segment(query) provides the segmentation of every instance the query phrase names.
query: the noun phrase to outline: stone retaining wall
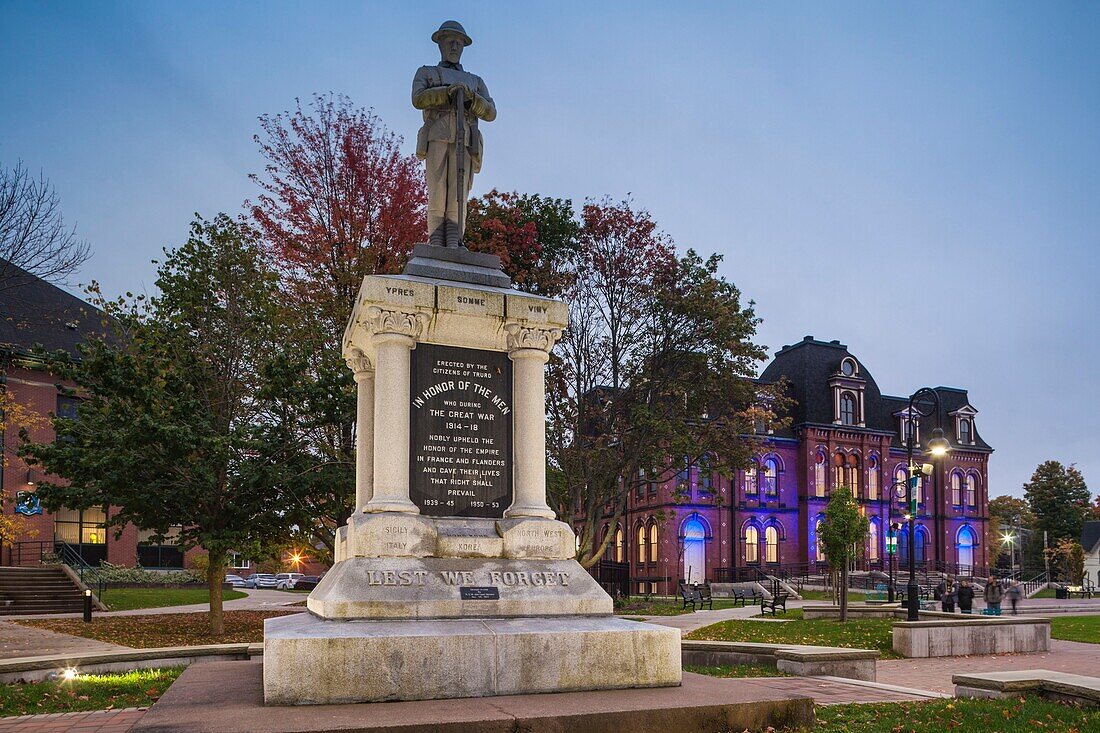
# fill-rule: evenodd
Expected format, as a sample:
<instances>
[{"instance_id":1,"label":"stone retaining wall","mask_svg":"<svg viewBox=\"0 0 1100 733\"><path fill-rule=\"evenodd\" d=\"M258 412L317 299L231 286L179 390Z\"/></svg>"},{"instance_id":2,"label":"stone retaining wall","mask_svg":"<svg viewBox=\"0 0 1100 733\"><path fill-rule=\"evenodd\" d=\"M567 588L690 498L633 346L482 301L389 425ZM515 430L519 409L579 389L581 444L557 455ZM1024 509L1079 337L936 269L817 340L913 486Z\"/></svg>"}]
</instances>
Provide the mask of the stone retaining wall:
<instances>
[{"instance_id":1,"label":"stone retaining wall","mask_svg":"<svg viewBox=\"0 0 1100 733\"><path fill-rule=\"evenodd\" d=\"M903 656L913 658L1037 652L1050 650L1050 619L1018 617L980 617L956 618L914 621L899 621L893 625L893 650Z\"/></svg>"},{"instance_id":2,"label":"stone retaining wall","mask_svg":"<svg viewBox=\"0 0 1100 733\"><path fill-rule=\"evenodd\" d=\"M686 640L681 643L683 664L713 667L728 665L751 664L776 667L779 671L799 676L812 676L823 675L870 681L875 681L878 651L872 650L741 642L695 641Z\"/></svg>"}]
</instances>

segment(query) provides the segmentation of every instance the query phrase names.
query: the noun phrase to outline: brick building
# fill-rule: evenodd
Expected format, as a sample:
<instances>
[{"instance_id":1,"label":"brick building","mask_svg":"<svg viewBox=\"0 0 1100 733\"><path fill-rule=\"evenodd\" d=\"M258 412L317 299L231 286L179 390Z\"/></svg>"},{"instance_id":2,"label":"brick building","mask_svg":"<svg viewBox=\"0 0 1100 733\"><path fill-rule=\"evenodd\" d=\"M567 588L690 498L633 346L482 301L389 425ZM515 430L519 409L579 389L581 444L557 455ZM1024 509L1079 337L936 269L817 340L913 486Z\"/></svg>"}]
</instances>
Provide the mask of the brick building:
<instances>
[{"instance_id":1,"label":"brick building","mask_svg":"<svg viewBox=\"0 0 1100 733\"><path fill-rule=\"evenodd\" d=\"M866 568L886 569L886 539L891 522L903 524L904 500L892 496L894 485L906 478L904 439L908 414L908 398L883 395L867 368L840 341L824 342L809 338L780 350L760 378L770 384L785 378L793 401L790 427L758 436L764 441L750 468L738 471L731 481L697 467L674 469L631 492L623 525L613 530L608 521L603 532L616 532L603 559L629 564L632 592L665 592L669 584L663 579L720 580L737 577L739 568L803 567L811 571L825 560L816 538L831 490L838 485L853 486L871 527L862 565ZM988 458L993 449L980 438L966 390L939 386L940 414L914 418L916 463L930 462L922 447L939 424L952 447L919 488L914 540L917 561L922 567L967 573L988 565ZM906 558L910 539L905 529L899 533L899 558Z\"/></svg>"},{"instance_id":2,"label":"brick building","mask_svg":"<svg viewBox=\"0 0 1100 733\"><path fill-rule=\"evenodd\" d=\"M5 279L0 284L0 386L8 404L16 406L0 424L3 459L0 483L3 498L2 511L23 516L23 535L5 544L0 555L0 563L19 565L37 564L44 554L54 553L65 544L91 566L106 560L112 564L153 568L183 568L184 556L175 545L152 542L151 534L128 524L117 537L115 528L106 527L107 518L116 511L109 507L49 512L36 499L36 484L44 477L40 469L27 466L16 454L19 443L19 427L25 427L34 441L51 441L55 437L48 419L51 414L74 415L80 399L63 394L61 386L73 387L45 371L34 351L36 344L50 351L61 350L78 359L77 345L93 334L103 332L103 313L61 289L4 262Z\"/></svg>"}]
</instances>

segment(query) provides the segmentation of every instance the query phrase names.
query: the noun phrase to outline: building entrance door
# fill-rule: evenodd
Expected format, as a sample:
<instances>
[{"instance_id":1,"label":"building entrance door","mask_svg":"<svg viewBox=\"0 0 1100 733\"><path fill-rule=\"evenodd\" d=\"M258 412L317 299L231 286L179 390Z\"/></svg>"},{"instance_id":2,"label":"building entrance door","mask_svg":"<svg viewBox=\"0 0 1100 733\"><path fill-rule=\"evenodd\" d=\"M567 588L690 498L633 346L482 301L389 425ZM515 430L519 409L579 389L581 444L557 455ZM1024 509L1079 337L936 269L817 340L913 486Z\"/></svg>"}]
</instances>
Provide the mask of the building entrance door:
<instances>
[{"instance_id":1,"label":"building entrance door","mask_svg":"<svg viewBox=\"0 0 1100 733\"><path fill-rule=\"evenodd\" d=\"M683 530L684 534L684 578L687 583L702 583L706 581L705 560L705 529L699 519L692 519L685 523Z\"/></svg>"}]
</instances>

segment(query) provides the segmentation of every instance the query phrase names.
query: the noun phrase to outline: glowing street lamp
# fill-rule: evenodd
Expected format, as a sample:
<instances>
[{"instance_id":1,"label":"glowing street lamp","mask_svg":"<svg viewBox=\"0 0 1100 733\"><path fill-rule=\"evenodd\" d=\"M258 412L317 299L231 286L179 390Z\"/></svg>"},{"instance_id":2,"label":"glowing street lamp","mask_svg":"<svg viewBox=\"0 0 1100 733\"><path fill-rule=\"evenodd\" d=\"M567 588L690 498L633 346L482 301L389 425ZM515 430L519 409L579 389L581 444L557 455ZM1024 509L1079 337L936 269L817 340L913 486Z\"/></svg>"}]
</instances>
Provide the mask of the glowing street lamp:
<instances>
[{"instance_id":1,"label":"glowing street lamp","mask_svg":"<svg viewBox=\"0 0 1100 733\"><path fill-rule=\"evenodd\" d=\"M940 401L938 393L934 388L924 387L913 393L909 399L906 426L907 465L909 470L909 480L907 490L907 500L909 512L906 518L908 525L908 552L909 576L907 586L907 621L919 621L919 607L918 589L915 571L915 516L917 512L916 492L922 475L934 474L934 466L927 464L920 466L914 465L915 424L919 418L934 415L940 421ZM949 446L941 427L937 425L928 444L928 449L933 457L941 457L946 454Z\"/></svg>"}]
</instances>

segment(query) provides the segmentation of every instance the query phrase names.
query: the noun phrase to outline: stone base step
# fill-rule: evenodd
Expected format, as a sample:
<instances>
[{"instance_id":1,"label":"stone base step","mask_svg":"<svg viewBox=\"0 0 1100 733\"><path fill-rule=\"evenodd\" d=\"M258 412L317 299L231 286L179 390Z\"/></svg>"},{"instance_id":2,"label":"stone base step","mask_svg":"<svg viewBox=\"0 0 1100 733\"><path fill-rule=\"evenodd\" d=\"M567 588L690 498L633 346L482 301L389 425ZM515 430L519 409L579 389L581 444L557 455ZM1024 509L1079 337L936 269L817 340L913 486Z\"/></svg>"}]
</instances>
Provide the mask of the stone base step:
<instances>
[{"instance_id":1,"label":"stone base step","mask_svg":"<svg viewBox=\"0 0 1100 733\"><path fill-rule=\"evenodd\" d=\"M495 697L490 704L483 698L297 707L264 707L261 688L262 662L211 662L189 667L133 729L132 733L408 733L502 733L521 730L530 733L559 733L563 731L630 731L634 733L723 733L731 731L797 728L808 729L814 725L813 700L805 694L759 685L750 679L724 679L684 673L682 686L650 689L629 689ZM387 669L362 666L358 673L363 680L387 674Z\"/></svg>"}]
</instances>

